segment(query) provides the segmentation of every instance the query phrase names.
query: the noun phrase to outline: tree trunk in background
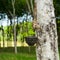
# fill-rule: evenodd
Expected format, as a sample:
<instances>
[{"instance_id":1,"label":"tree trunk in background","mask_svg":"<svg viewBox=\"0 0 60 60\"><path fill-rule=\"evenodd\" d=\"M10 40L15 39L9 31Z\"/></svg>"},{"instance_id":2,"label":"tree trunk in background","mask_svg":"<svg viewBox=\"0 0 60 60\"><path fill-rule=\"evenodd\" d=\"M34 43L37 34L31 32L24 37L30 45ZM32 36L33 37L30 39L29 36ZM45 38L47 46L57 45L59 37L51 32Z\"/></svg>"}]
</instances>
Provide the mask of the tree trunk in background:
<instances>
[{"instance_id":1,"label":"tree trunk in background","mask_svg":"<svg viewBox=\"0 0 60 60\"><path fill-rule=\"evenodd\" d=\"M3 49L5 47L4 40L4 29L2 30L3 40Z\"/></svg>"},{"instance_id":2,"label":"tree trunk in background","mask_svg":"<svg viewBox=\"0 0 60 60\"><path fill-rule=\"evenodd\" d=\"M38 40L36 46L37 44L36 48L37 60L59 60L58 48L58 44L57 39L57 37L58 39L57 34L56 21L54 11L53 0L35 0L35 10L36 8L35 13L36 14L37 12L37 22L40 27L41 28L37 28L36 31L36 35L38 36ZM36 15L35 14L35 19L36 19ZM36 11L36 10L37 10L38 11Z\"/></svg>"},{"instance_id":3,"label":"tree trunk in background","mask_svg":"<svg viewBox=\"0 0 60 60\"><path fill-rule=\"evenodd\" d=\"M5 47L4 40L4 32L3 25L1 25L2 32L3 42L3 49Z\"/></svg>"},{"instance_id":4,"label":"tree trunk in background","mask_svg":"<svg viewBox=\"0 0 60 60\"><path fill-rule=\"evenodd\" d=\"M15 53L17 53L17 45L16 34L16 29L15 18L15 0L12 0L12 1L13 13L14 25L14 43Z\"/></svg>"},{"instance_id":5,"label":"tree trunk in background","mask_svg":"<svg viewBox=\"0 0 60 60\"><path fill-rule=\"evenodd\" d=\"M14 41L15 53L17 53L17 41L16 30L16 26L14 21ZM14 18L14 20L15 20L15 19Z\"/></svg>"}]
</instances>

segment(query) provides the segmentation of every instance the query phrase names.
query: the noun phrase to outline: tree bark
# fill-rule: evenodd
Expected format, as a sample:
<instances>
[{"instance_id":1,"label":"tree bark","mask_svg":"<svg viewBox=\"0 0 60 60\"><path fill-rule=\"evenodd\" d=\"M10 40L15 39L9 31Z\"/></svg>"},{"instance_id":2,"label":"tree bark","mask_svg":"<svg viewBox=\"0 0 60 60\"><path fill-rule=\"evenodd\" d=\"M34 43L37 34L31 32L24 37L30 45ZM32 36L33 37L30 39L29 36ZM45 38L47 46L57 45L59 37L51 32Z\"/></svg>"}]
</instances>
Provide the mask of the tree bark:
<instances>
[{"instance_id":1,"label":"tree bark","mask_svg":"<svg viewBox=\"0 0 60 60\"><path fill-rule=\"evenodd\" d=\"M14 43L15 53L17 53L17 45L16 34L16 29L15 18L15 0L12 0L12 1L13 13L14 25Z\"/></svg>"},{"instance_id":2,"label":"tree bark","mask_svg":"<svg viewBox=\"0 0 60 60\"><path fill-rule=\"evenodd\" d=\"M37 25L34 26L38 26L36 29L36 35L38 38L38 40L36 46L36 50L37 60L59 60L58 48L58 44L57 39L58 38L57 34L56 21L54 11L53 0L35 0L35 16L34 14L35 18L34 17L35 21L37 18Z\"/></svg>"},{"instance_id":3,"label":"tree bark","mask_svg":"<svg viewBox=\"0 0 60 60\"><path fill-rule=\"evenodd\" d=\"M4 29L2 30L3 40L3 49L5 47L4 40Z\"/></svg>"}]
</instances>

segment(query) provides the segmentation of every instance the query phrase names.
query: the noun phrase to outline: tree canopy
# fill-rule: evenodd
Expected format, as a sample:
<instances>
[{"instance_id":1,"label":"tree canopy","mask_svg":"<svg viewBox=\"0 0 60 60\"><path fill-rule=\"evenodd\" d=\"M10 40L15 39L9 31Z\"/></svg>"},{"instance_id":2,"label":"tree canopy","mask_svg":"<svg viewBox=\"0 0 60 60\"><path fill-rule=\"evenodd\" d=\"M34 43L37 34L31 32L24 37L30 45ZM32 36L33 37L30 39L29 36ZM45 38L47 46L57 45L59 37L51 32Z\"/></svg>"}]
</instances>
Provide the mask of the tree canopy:
<instances>
[{"instance_id":1,"label":"tree canopy","mask_svg":"<svg viewBox=\"0 0 60 60\"><path fill-rule=\"evenodd\" d=\"M56 16L60 16L60 0L54 0L54 2L55 12Z\"/></svg>"},{"instance_id":2,"label":"tree canopy","mask_svg":"<svg viewBox=\"0 0 60 60\"><path fill-rule=\"evenodd\" d=\"M15 8L16 14L17 16L21 16L25 13L27 13L28 9L27 7L26 0L15 0ZM0 12L3 12L4 14L4 12L8 14L12 13L13 12L12 1L10 0L0 0Z\"/></svg>"},{"instance_id":3,"label":"tree canopy","mask_svg":"<svg viewBox=\"0 0 60 60\"><path fill-rule=\"evenodd\" d=\"M28 12L28 7L26 1L27 0L15 0L15 6L16 16L22 16L23 14ZM0 12L7 13L9 16L10 12L11 14L13 10L12 4L12 0L0 0ZM59 16L60 14L60 0L54 0L54 4L56 16ZM29 0L28 0L29 2L31 1ZM35 0L33 0L33 1L34 1ZM31 5L31 4L30 3L30 5Z\"/></svg>"}]
</instances>

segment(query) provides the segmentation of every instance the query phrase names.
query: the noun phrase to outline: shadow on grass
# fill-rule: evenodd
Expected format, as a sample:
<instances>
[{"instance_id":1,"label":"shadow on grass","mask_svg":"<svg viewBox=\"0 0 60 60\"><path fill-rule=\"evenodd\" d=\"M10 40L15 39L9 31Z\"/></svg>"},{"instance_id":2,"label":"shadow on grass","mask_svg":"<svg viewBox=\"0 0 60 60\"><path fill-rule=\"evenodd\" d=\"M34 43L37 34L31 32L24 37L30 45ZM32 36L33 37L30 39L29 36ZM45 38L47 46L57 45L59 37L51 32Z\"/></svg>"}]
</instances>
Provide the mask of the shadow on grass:
<instances>
[{"instance_id":1,"label":"shadow on grass","mask_svg":"<svg viewBox=\"0 0 60 60\"><path fill-rule=\"evenodd\" d=\"M17 47L18 53L26 53L35 54L35 47L29 47L31 48L27 47ZM10 53L14 53L14 47L6 47L4 48L0 48L0 53L6 52Z\"/></svg>"},{"instance_id":2,"label":"shadow on grass","mask_svg":"<svg viewBox=\"0 0 60 60\"><path fill-rule=\"evenodd\" d=\"M29 47L17 47L18 53L16 54L14 54L14 47L10 47L6 48L7 47L3 48L0 48L0 60L36 60L36 58L35 47L30 47L30 53L29 51Z\"/></svg>"}]
</instances>

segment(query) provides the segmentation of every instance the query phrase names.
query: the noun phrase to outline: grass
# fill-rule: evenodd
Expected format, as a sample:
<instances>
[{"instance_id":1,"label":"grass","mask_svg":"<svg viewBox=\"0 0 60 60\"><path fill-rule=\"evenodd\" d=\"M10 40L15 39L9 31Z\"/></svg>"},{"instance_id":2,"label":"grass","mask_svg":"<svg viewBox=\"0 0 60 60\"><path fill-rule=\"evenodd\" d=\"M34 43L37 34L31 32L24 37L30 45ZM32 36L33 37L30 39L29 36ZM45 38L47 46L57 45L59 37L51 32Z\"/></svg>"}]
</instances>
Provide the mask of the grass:
<instances>
[{"instance_id":1,"label":"grass","mask_svg":"<svg viewBox=\"0 0 60 60\"><path fill-rule=\"evenodd\" d=\"M35 47L31 47L30 51L31 50L29 53L29 48L27 47L18 47L18 53L16 55L14 52L14 48L9 48L11 47L7 48L0 48L0 60L36 60Z\"/></svg>"},{"instance_id":2,"label":"grass","mask_svg":"<svg viewBox=\"0 0 60 60\"><path fill-rule=\"evenodd\" d=\"M29 48L27 47L18 47L18 53L16 55L14 52L14 48L9 47L7 48L0 48L0 60L36 60L36 58L35 47L31 47L30 49L30 53L29 51ZM59 49L59 54L60 52L60 47Z\"/></svg>"},{"instance_id":3,"label":"grass","mask_svg":"<svg viewBox=\"0 0 60 60\"><path fill-rule=\"evenodd\" d=\"M36 60L36 59L35 55L29 54L27 54L23 53L25 54L20 53L16 54L12 53L0 53L0 60Z\"/></svg>"}]
</instances>

